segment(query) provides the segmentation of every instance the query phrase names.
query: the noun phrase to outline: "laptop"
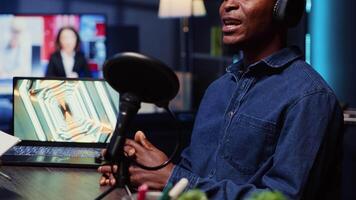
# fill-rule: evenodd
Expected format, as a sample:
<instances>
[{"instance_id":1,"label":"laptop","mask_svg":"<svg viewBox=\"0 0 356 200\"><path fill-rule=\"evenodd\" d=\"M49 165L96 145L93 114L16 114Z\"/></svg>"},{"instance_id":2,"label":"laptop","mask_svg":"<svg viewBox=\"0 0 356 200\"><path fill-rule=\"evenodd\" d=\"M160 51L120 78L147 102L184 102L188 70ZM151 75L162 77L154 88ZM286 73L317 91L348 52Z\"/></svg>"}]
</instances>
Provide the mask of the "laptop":
<instances>
[{"instance_id":1,"label":"laptop","mask_svg":"<svg viewBox=\"0 0 356 200\"><path fill-rule=\"evenodd\" d=\"M40 166L63 167L74 167L97 168L101 163L96 159L100 154L101 150L106 147L116 126L119 100L119 94L110 87L108 83L100 79L45 78L25 77L15 77L13 80L13 135L22 140L19 144L12 148L3 155L1 159L3 165Z\"/></svg>"}]
</instances>

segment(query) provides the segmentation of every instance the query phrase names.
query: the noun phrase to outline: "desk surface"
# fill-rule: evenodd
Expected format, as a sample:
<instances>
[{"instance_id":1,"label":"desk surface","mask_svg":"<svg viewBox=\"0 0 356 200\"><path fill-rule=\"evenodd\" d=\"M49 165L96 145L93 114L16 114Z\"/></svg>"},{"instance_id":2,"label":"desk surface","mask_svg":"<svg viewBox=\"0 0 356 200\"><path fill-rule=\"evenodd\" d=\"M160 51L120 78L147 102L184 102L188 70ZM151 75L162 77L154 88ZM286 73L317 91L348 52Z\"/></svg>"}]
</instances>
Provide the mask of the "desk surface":
<instances>
[{"instance_id":1,"label":"desk surface","mask_svg":"<svg viewBox=\"0 0 356 200\"><path fill-rule=\"evenodd\" d=\"M8 175L13 179L9 181L0 176L0 199L10 199L43 200L69 200L94 199L109 188L107 187L100 187L98 183L100 176L95 169L85 169L63 168L32 167L0 166L0 171ZM104 199L108 200L112 199L119 200L125 195L125 191L122 189L116 189Z\"/></svg>"}]
</instances>

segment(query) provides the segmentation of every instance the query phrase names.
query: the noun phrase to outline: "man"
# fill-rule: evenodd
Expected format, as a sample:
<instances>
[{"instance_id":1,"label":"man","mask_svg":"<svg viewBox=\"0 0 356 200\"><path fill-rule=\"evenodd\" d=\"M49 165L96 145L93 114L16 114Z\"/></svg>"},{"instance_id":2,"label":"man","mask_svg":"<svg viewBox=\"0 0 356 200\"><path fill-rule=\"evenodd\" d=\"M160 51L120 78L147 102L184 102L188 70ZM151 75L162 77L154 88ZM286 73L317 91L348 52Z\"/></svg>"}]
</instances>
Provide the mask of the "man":
<instances>
[{"instance_id":1,"label":"man","mask_svg":"<svg viewBox=\"0 0 356 200\"><path fill-rule=\"evenodd\" d=\"M321 156L325 149L326 142L330 136L337 136L342 125L342 112L332 91L317 73L303 61L300 51L294 47L286 48L286 34L288 25L274 17L279 1L265 0L223 0L220 9L222 24L223 40L225 44L234 46L243 51L243 60L228 67L227 73L209 86L200 105L192 135L190 146L183 151L180 163L175 166L171 164L160 170L154 171L147 171L135 166L129 167L131 183L135 185L148 184L151 189L161 189L169 182L175 183L184 176L189 180L188 189L198 188L204 191L210 199L243 199L255 192L266 190L278 190L291 199L310 198L305 193L313 188L311 177L318 175L323 176L325 171L321 162L326 156ZM147 140L142 132L137 132L134 140L126 140L125 152L139 163L152 166L162 163L168 158ZM103 176L99 184L115 184L113 177L107 178ZM99 168L100 173L110 173L110 167L104 166Z\"/></svg>"}]
</instances>

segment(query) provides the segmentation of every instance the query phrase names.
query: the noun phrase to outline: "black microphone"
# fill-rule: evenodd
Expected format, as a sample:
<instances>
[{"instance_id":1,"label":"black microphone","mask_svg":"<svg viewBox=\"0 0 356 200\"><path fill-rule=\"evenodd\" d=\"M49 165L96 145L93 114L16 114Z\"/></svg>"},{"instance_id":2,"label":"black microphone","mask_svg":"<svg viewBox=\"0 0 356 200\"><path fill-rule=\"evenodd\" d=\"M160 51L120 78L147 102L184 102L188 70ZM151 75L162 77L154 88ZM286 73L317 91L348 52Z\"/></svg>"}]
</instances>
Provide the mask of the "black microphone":
<instances>
[{"instance_id":1,"label":"black microphone","mask_svg":"<svg viewBox=\"0 0 356 200\"><path fill-rule=\"evenodd\" d=\"M132 120L139 110L141 102L153 103L160 107L168 109L169 101L175 97L179 89L179 82L177 77L173 71L168 66L156 59L137 53L126 52L118 54L104 63L103 69L104 79L110 84L112 88L119 92L120 96L119 114L116 127L111 139L107 147L107 151L104 156L105 160L117 164L123 159L123 148L126 138L128 127Z\"/></svg>"},{"instance_id":2,"label":"black microphone","mask_svg":"<svg viewBox=\"0 0 356 200\"><path fill-rule=\"evenodd\" d=\"M126 131L128 130L128 126L138 111L139 110L141 101L140 100L136 95L128 93L124 93L124 94L120 96L119 112L116 126L112 136L110 142L107 147L107 151L104 156L106 161L111 161L111 162L116 164L123 159L123 152L121 152L125 142L126 136Z\"/></svg>"}]
</instances>

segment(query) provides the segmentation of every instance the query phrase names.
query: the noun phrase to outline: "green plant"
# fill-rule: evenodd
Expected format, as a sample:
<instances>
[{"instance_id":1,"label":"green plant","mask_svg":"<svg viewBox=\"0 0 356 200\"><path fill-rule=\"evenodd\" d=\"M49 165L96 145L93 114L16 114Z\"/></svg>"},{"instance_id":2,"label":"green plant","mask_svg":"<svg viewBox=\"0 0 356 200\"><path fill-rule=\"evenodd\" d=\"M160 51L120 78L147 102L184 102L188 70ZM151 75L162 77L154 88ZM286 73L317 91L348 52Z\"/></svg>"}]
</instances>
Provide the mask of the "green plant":
<instances>
[{"instance_id":1,"label":"green plant","mask_svg":"<svg viewBox=\"0 0 356 200\"><path fill-rule=\"evenodd\" d=\"M194 190L190 190L184 193L180 196L179 196L178 200L208 200L208 199L205 193L197 189L192 189Z\"/></svg>"},{"instance_id":2,"label":"green plant","mask_svg":"<svg viewBox=\"0 0 356 200\"><path fill-rule=\"evenodd\" d=\"M276 191L272 191L266 190L268 191L257 192L252 194L251 197L248 198L248 200L287 200L287 198L280 192Z\"/></svg>"}]
</instances>

